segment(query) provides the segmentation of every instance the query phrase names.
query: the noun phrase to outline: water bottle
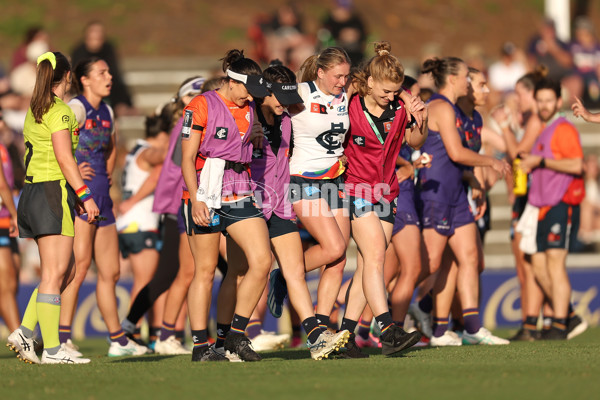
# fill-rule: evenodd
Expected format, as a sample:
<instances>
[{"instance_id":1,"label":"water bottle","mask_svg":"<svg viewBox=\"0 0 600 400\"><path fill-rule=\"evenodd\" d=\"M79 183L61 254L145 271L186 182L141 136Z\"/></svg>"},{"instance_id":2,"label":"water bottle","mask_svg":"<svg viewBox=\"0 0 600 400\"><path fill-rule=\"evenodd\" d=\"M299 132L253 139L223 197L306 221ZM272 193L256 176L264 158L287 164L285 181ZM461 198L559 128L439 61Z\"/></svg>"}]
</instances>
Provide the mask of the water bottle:
<instances>
[{"instance_id":1,"label":"water bottle","mask_svg":"<svg viewBox=\"0 0 600 400\"><path fill-rule=\"evenodd\" d=\"M524 196L527 192L527 174L522 170L520 166L521 160L518 155L513 161L513 193L517 196Z\"/></svg>"}]
</instances>

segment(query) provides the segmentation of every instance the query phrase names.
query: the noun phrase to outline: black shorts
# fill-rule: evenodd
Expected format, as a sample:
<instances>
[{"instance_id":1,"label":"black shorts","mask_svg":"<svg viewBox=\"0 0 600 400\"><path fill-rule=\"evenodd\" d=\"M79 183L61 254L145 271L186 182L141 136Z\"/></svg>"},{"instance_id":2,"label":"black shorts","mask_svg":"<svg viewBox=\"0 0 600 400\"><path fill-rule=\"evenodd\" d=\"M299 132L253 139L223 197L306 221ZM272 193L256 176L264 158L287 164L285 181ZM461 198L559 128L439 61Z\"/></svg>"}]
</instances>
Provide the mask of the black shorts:
<instances>
[{"instance_id":1,"label":"black shorts","mask_svg":"<svg viewBox=\"0 0 600 400\"><path fill-rule=\"evenodd\" d=\"M516 197L512 206L511 223L510 232L510 236L511 240L514 239L514 229L524 211L528 198L527 194L525 195Z\"/></svg>"},{"instance_id":2,"label":"black shorts","mask_svg":"<svg viewBox=\"0 0 600 400\"><path fill-rule=\"evenodd\" d=\"M19 254L19 249L18 244L16 238L12 237L9 237L10 233L9 229L0 229L0 248L5 247L6 247L10 248L11 252L15 254Z\"/></svg>"},{"instance_id":3,"label":"black shorts","mask_svg":"<svg viewBox=\"0 0 600 400\"><path fill-rule=\"evenodd\" d=\"M269 233L269 238L271 239L291 233L298 232L298 228L295 220L282 219L273 213L270 219L266 221Z\"/></svg>"},{"instance_id":4,"label":"black shorts","mask_svg":"<svg viewBox=\"0 0 600 400\"><path fill-rule=\"evenodd\" d=\"M325 199L332 210L344 208L346 202L344 190L344 180L342 176L332 179L311 179L298 176L290 176L290 186L289 184L290 202L293 204L301 200L308 200Z\"/></svg>"},{"instance_id":5,"label":"black shorts","mask_svg":"<svg viewBox=\"0 0 600 400\"><path fill-rule=\"evenodd\" d=\"M74 209L77 197L74 191L65 180L58 180L29 184L25 184L19 201L17 213L19 232L20 238L36 238L43 235L61 235L74 237Z\"/></svg>"},{"instance_id":6,"label":"black shorts","mask_svg":"<svg viewBox=\"0 0 600 400\"><path fill-rule=\"evenodd\" d=\"M187 199L182 199L182 214L186 228L187 235L197 234L201 234L221 232L227 236L226 231L228 227L240 221L251 218L263 218L263 213L256 205L252 197L247 197L233 203L222 203L221 208L214 211L211 223L206 227L200 226L195 224L192 217L191 202Z\"/></svg>"},{"instance_id":7,"label":"black shorts","mask_svg":"<svg viewBox=\"0 0 600 400\"><path fill-rule=\"evenodd\" d=\"M563 202L561 202L550 209L538 222L536 239L538 252L543 252L549 249L565 249L571 252L575 247L579 228L580 216L580 205L575 206L569 205Z\"/></svg>"},{"instance_id":8,"label":"black shorts","mask_svg":"<svg viewBox=\"0 0 600 400\"><path fill-rule=\"evenodd\" d=\"M394 224L396 215L397 205L397 196L392 203L378 202L374 204L362 198L351 196L349 196L350 221L363 216L369 212L375 212L381 221L390 222L388 223Z\"/></svg>"},{"instance_id":9,"label":"black shorts","mask_svg":"<svg viewBox=\"0 0 600 400\"><path fill-rule=\"evenodd\" d=\"M136 254L146 249L152 249L160 251L161 245L162 244L160 235L158 232L148 231L143 232L125 233L119 233L118 236L119 248L122 254L123 258L127 258L131 254Z\"/></svg>"}]
</instances>

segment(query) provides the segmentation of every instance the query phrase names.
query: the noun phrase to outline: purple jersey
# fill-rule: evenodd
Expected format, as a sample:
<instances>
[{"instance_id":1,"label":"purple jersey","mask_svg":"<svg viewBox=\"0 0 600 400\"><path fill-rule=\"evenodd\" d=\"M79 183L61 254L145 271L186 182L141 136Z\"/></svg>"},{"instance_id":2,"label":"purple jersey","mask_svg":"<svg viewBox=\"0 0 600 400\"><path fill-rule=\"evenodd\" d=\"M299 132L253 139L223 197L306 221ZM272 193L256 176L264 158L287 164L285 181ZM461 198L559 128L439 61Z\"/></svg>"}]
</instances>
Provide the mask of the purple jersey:
<instances>
[{"instance_id":1,"label":"purple jersey","mask_svg":"<svg viewBox=\"0 0 600 400\"><path fill-rule=\"evenodd\" d=\"M109 182L106 163L108 159L114 122L109 107L103 102L101 102L99 108L95 109L82 94L74 99L81 101L85 108L86 114L85 121L80 129L79 140L75 155L78 165L87 161L94 170L95 176L90 180L85 180L85 183L95 195L109 196Z\"/></svg>"},{"instance_id":2,"label":"purple jersey","mask_svg":"<svg viewBox=\"0 0 600 400\"><path fill-rule=\"evenodd\" d=\"M264 135L262 150L258 149L254 151L251 167L251 176L256 185L255 195L266 219L270 219L273 212L282 219L289 220L295 218L288 194L290 178L289 167L289 151L291 135L291 119L287 111L280 117L276 117L274 126L267 125L259 109L257 109L259 119L263 127Z\"/></svg>"},{"instance_id":3,"label":"purple jersey","mask_svg":"<svg viewBox=\"0 0 600 400\"><path fill-rule=\"evenodd\" d=\"M461 165L456 163L450 159L447 152L441 136L439 132L430 129L428 136L421 150L433 156L433 161L430 168L424 168L419 171L419 190L418 194L420 198L425 201L430 200L451 205L459 204L462 202L467 202L466 195L463 189L462 179L463 169ZM458 108L448 99L444 96L439 94L435 94L431 97L430 102L437 99L443 100L447 102L451 105L455 112L456 127L460 132L461 121L458 115Z\"/></svg>"}]
</instances>

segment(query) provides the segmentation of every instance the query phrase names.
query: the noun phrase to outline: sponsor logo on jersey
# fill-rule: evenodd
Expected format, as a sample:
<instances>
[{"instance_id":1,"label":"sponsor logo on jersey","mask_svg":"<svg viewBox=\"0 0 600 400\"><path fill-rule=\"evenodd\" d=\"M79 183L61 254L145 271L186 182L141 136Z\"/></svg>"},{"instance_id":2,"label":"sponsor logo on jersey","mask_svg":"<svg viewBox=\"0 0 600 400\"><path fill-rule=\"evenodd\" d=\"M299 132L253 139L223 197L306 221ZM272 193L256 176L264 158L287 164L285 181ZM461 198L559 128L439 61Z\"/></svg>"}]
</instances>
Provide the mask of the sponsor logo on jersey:
<instances>
[{"instance_id":1,"label":"sponsor logo on jersey","mask_svg":"<svg viewBox=\"0 0 600 400\"><path fill-rule=\"evenodd\" d=\"M217 127L216 130L216 132L214 136L215 139L224 140L228 139L227 138L228 132L228 128L224 127Z\"/></svg>"},{"instance_id":2,"label":"sponsor logo on jersey","mask_svg":"<svg viewBox=\"0 0 600 400\"><path fill-rule=\"evenodd\" d=\"M326 106L323 105L318 103L311 103L310 110L313 113L323 114L327 114L327 111Z\"/></svg>"},{"instance_id":3,"label":"sponsor logo on jersey","mask_svg":"<svg viewBox=\"0 0 600 400\"><path fill-rule=\"evenodd\" d=\"M101 123L103 128L110 128L111 126L111 125L110 121L102 120Z\"/></svg>"},{"instance_id":4,"label":"sponsor logo on jersey","mask_svg":"<svg viewBox=\"0 0 600 400\"><path fill-rule=\"evenodd\" d=\"M353 136L353 142L357 145L363 147L365 147L365 137L363 136Z\"/></svg>"},{"instance_id":5,"label":"sponsor logo on jersey","mask_svg":"<svg viewBox=\"0 0 600 400\"><path fill-rule=\"evenodd\" d=\"M389 122L384 122L383 127L384 125L384 131L385 133L389 133L391 131L392 123L391 121L387 121Z\"/></svg>"},{"instance_id":6,"label":"sponsor logo on jersey","mask_svg":"<svg viewBox=\"0 0 600 400\"><path fill-rule=\"evenodd\" d=\"M79 136L80 132L80 130L81 129L77 128L73 131L73 135L75 136Z\"/></svg>"},{"instance_id":7,"label":"sponsor logo on jersey","mask_svg":"<svg viewBox=\"0 0 600 400\"><path fill-rule=\"evenodd\" d=\"M262 158L263 154L263 153L262 149L258 149L258 148L253 150L252 157L254 159L258 159Z\"/></svg>"},{"instance_id":8,"label":"sponsor logo on jersey","mask_svg":"<svg viewBox=\"0 0 600 400\"><path fill-rule=\"evenodd\" d=\"M331 129L320 134L316 139L319 144L327 150L327 154L334 154L334 151L338 149L342 146L342 142L339 137L346 132L343 122L340 123L331 123Z\"/></svg>"},{"instance_id":9,"label":"sponsor logo on jersey","mask_svg":"<svg viewBox=\"0 0 600 400\"><path fill-rule=\"evenodd\" d=\"M193 111L189 110L185 110L184 117L183 125L182 128L181 135L183 139L189 139L191 134L191 130L193 117Z\"/></svg>"},{"instance_id":10,"label":"sponsor logo on jersey","mask_svg":"<svg viewBox=\"0 0 600 400\"><path fill-rule=\"evenodd\" d=\"M337 111L339 113L346 113L347 111L347 109L345 105L340 105L342 106L338 106Z\"/></svg>"},{"instance_id":11,"label":"sponsor logo on jersey","mask_svg":"<svg viewBox=\"0 0 600 400\"><path fill-rule=\"evenodd\" d=\"M70 121L70 117L67 115L63 115L62 118L62 122L64 123L68 123Z\"/></svg>"},{"instance_id":12,"label":"sponsor logo on jersey","mask_svg":"<svg viewBox=\"0 0 600 400\"><path fill-rule=\"evenodd\" d=\"M87 130L91 129L96 128L97 125L95 120L91 119L87 119L85 122L85 129Z\"/></svg>"}]
</instances>

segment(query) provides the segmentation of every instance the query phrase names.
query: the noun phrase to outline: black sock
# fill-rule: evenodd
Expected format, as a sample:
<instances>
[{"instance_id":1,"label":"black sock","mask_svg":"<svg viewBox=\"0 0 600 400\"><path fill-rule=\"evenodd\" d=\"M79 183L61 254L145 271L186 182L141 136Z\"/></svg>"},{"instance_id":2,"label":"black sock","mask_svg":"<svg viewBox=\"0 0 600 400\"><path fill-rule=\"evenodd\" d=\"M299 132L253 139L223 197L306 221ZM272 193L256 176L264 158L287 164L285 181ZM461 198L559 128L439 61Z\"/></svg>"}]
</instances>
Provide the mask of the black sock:
<instances>
[{"instance_id":1,"label":"black sock","mask_svg":"<svg viewBox=\"0 0 600 400\"><path fill-rule=\"evenodd\" d=\"M185 331L183 330L176 330L175 332L175 336L177 340L179 340L182 344L185 340ZM208 337L208 334L207 335Z\"/></svg>"},{"instance_id":2,"label":"black sock","mask_svg":"<svg viewBox=\"0 0 600 400\"><path fill-rule=\"evenodd\" d=\"M566 331L567 327L567 318L553 318L552 327L562 331Z\"/></svg>"},{"instance_id":3,"label":"black sock","mask_svg":"<svg viewBox=\"0 0 600 400\"><path fill-rule=\"evenodd\" d=\"M328 326L330 321L329 320L329 316L328 316L321 314L316 314L315 316L319 324L319 326L326 329Z\"/></svg>"},{"instance_id":4,"label":"black sock","mask_svg":"<svg viewBox=\"0 0 600 400\"><path fill-rule=\"evenodd\" d=\"M317 339L324 329L320 327L316 317L309 317L303 321L302 320L302 325L307 335L308 341L312 344L316 343Z\"/></svg>"},{"instance_id":5,"label":"black sock","mask_svg":"<svg viewBox=\"0 0 600 400\"><path fill-rule=\"evenodd\" d=\"M215 345L216 348L220 348L224 346L224 342L227 334L230 330L231 326L231 324L225 324L217 323L217 336L216 340Z\"/></svg>"},{"instance_id":6,"label":"black sock","mask_svg":"<svg viewBox=\"0 0 600 400\"><path fill-rule=\"evenodd\" d=\"M568 319L573 318L576 314L572 306L572 303L569 303L568 314Z\"/></svg>"},{"instance_id":7,"label":"black sock","mask_svg":"<svg viewBox=\"0 0 600 400\"><path fill-rule=\"evenodd\" d=\"M236 314L234 314L233 320L231 326L231 332L242 334L245 334L245 331L247 326L249 322L249 318L243 317Z\"/></svg>"},{"instance_id":8,"label":"black sock","mask_svg":"<svg viewBox=\"0 0 600 400\"><path fill-rule=\"evenodd\" d=\"M357 325L358 325L358 321L351 320L344 317L341 325L340 330L348 330L351 334L354 333L355 330Z\"/></svg>"},{"instance_id":9,"label":"black sock","mask_svg":"<svg viewBox=\"0 0 600 400\"><path fill-rule=\"evenodd\" d=\"M161 327L151 327L149 330L149 342L156 341L157 339L160 335Z\"/></svg>"},{"instance_id":10,"label":"black sock","mask_svg":"<svg viewBox=\"0 0 600 400\"><path fill-rule=\"evenodd\" d=\"M530 331L534 331L537 330L537 326L538 318L537 316L527 316L523 324L523 328Z\"/></svg>"},{"instance_id":11,"label":"black sock","mask_svg":"<svg viewBox=\"0 0 600 400\"><path fill-rule=\"evenodd\" d=\"M375 317L375 319L381 332L382 336L385 334L390 326L393 325L393 320L389 312L385 312L385 313Z\"/></svg>"},{"instance_id":12,"label":"black sock","mask_svg":"<svg viewBox=\"0 0 600 400\"><path fill-rule=\"evenodd\" d=\"M302 324L300 325L292 325L292 336L295 337L301 337ZM318 327L318 320L317 322L316 322ZM314 319L316 320L316 318Z\"/></svg>"},{"instance_id":13,"label":"black sock","mask_svg":"<svg viewBox=\"0 0 600 400\"><path fill-rule=\"evenodd\" d=\"M431 313L433 309L433 299L431 295L431 292L428 292L418 303L418 305L421 310L422 311L426 313Z\"/></svg>"},{"instance_id":14,"label":"black sock","mask_svg":"<svg viewBox=\"0 0 600 400\"><path fill-rule=\"evenodd\" d=\"M202 329L204 330L192 330L192 338L194 346L194 350L198 349L196 348L208 347L208 334L207 329Z\"/></svg>"},{"instance_id":15,"label":"black sock","mask_svg":"<svg viewBox=\"0 0 600 400\"><path fill-rule=\"evenodd\" d=\"M133 337L137 339L141 338L141 329L140 327L136 327L133 334Z\"/></svg>"}]
</instances>

